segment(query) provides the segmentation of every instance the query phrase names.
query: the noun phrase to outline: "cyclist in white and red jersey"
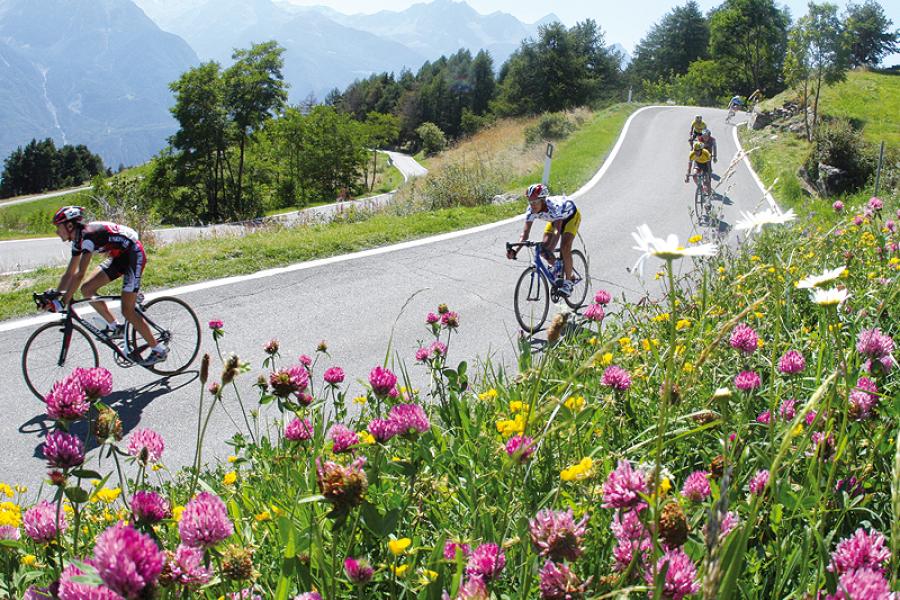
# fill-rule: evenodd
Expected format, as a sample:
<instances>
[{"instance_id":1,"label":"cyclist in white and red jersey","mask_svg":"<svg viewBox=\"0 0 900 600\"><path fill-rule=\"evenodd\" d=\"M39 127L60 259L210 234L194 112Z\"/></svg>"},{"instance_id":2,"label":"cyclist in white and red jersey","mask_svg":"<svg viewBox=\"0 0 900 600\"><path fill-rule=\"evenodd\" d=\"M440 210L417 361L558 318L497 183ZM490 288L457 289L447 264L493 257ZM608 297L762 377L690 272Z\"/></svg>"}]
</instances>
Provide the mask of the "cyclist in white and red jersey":
<instances>
[{"instance_id":1,"label":"cyclist in white and red jersey","mask_svg":"<svg viewBox=\"0 0 900 600\"><path fill-rule=\"evenodd\" d=\"M151 365L163 361L167 358L168 351L164 344L158 343L146 321L136 313L135 307L143 269L146 263L146 254L136 232L127 226L101 221L84 224L84 209L77 206L64 206L57 211L53 218L57 234L62 241L72 243L72 255L68 266L60 281L58 288L61 292L63 305L69 304L79 286L84 297L89 298L94 296L98 290L115 279L123 277L121 304L123 316L143 337L151 351L140 364ZM97 301L89 303L108 324L104 332L109 338L122 338L125 326L117 321L104 301ZM107 258L82 285L94 253L108 254Z\"/></svg>"},{"instance_id":2,"label":"cyclist in white and red jersey","mask_svg":"<svg viewBox=\"0 0 900 600\"><path fill-rule=\"evenodd\" d=\"M548 221L544 231L543 244L543 253L552 266L554 261L553 253L558 241L563 264L564 280L559 288L559 294L568 297L571 293L574 286L572 271L572 246L581 221L581 215L574 202L563 196L550 196L548 185L537 183L529 186L526 193L529 203L525 216L525 222L520 241L524 242L528 240L533 221L538 220ZM515 258L517 252L510 250L507 255L511 260Z\"/></svg>"}]
</instances>

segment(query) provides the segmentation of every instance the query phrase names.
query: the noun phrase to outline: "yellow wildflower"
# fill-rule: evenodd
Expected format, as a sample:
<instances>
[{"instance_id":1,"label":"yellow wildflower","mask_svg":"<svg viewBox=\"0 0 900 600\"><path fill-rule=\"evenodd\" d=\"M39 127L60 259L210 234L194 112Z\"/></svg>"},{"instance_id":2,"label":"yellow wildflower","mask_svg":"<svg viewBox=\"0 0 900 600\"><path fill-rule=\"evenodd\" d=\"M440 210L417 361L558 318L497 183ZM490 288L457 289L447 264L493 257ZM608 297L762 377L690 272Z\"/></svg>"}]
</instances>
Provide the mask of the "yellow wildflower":
<instances>
[{"instance_id":1,"label":"yellow wildflower","mask_svg":"<svg viewBox=\"0 0 900 600\"><path fill-rule=\"evenodd\" d=\"M613 354L610 352L608 352L602 355L601 361L604 366L607 366L611 364L613 360Z\"/></svg>"},{"instance_id":2,"label":"yellow wildflower","mask_svg":"<svg viewBox=\"0 0 900 600\"><path fill-rule=\"evenodd\" d=\"M583 396L574 396L566 399L565 404L566 408L573 412L578 412L582 410L585 404L585 400Z\"/></svg>"},{"instance_id":3,"label":"yellow wildflower","mask_svg":"<svg viewBox=\"0 0 900 600\"><path fill-rule=\"evenodd\" d=\"M420 572L421 573L420 582L421 585L427 585L431 583L437 579L439 574L437 572L427 569L422 568Z\"/></svg>"},{"instance_id":4,"label":"yellow wildflower","mask_svg":"<svg viewBox=\"0 0 900 600\"><path fill-rule=\"evenodd\" d=\"M0 483L0 493L10 498L13 497L14 493L12 489L8 484L4 483Z\"/></svg>"},{"instance_id":5,"label":"yellow wildflower","mask_svg":"<svg viewBox=\"0 0 900 600\"><path fill-rule=\"evenodd\" d=\"M112 489L104 487L94 492L90 501L95 502L101 501L106 504L110 504L116 500L121 493L121 488L114 488Z\"/></svg>"},{"instance_id":6,"label":"yellow wildflower","mask_svg":"<svg viewBox=\"0 0 900 600\"><path fill-rule=\"evenodd\" d=\"M771 266L767 269L769 273L775 273L776 271L775 267Z\"/></svg>"},{"instance_id":7,"label":"yellow wildflower","mask_svg":"<svg viewBox=\"0 0 900 600\"><path fill-rule=\"evenodd\" d=\"M480 401L491 401L497 398L498 394L497 389L491 388L486 391L478 395Z\"/></svg>"},{"instance_id":8,"label":"yellow wildflower","mask_svg":"<svg viewBox=\"0 0 900 600\"><path fill-rule=\"evenodd\" d=\"M645 338L641 340L641 344L642 348L645 352L649 352L651 348L651 345L650 340Z\"/></svg>"},{"instance_id":9,"label":"yellow wildflower","mask_svg":"<svg viewBox=\"0 0 900 600\"><path fill-rule=\"evenodd\" d=\"M354 397L353 402L356 404L360 405L364 405L367 403L367 399L365 395L362 395Z\"/></svg>"},{"instance_id":10,"label":"yellow wildflower","mask_svg":"<svg viewBox=\"0 0 900 600\"><path fill-rule=\"evenodd\" d=\"M670 318L670 317L669 313L661 313L661 314L654 316L652 320L655 322L668 322Z\"/></svg>"},{"instance_id":11,"label":"yellow wildflower","mask_svg":"<svg viewBox=\"0 0 900 600\"><path fill-rule=\"evenodd\" d=\"M692 243L697 243L701 241L702 240L702 236L701 234L697 234L688 238L688 242L694 244Z\"/></svg>"},{"instance_id":12,"label":"yellow wildflower","mask_svg":"<svg viewBox=\"0 0 900 600\"><path fill-rule=\"evenodd\" d=\"M2 502L0 505L0 526L7 526L18 527L21 523L21 510L19 506L11 502Z\"/></svg>"},{"instance_id":13,"label":"yellow wildflower","mask_svg":"<svg viewBox=\"0 0 900 600\"><path fill-rule=\"evenodd\" d=\"M363 430L358 433L358 437L361 443L365 445L373 445L376 441L373 435L371 435L367 430Z\"/></svg>"},{"instance_id":14,"label":"yellow wildflower","mask_svg":"<svg viewBox=\"0 0 900 600\"><path fill-rule=\"evenodd\" d=\"M410 538L402 538L398 539L389 540L388 545L390 551L394 556L398 556L404 553L408 549L412 542Z\"/></svg>"},{"instance_id":15,"label":"yellow wildflower","mask_svg":"<svg viewBox=\"0 0 900 600\"><path fill-rule=\"evenodd\" d=\"M692 363L690 362L685 362L682 369L686 373L691 373L694 371L694 367Z\"/></svg>"},{"instance_id":16,"label":"yellow wildflower","mask_svg":"<svg viewBox=\"0 0 900 600\"><path fill-rule=\"evenodd\" d=\"M660 482L658 489L658 496L664 496L670 491L672 486L669 477L663 477Z\"/></svg>"},{"instance_id":17,"label":"yellow wildflower","mask_svg":"<svg viewBox=\"0 0 900 600\"><path fill-rule=\"evenodd\" d=\"M725 268L720 266L717 270L719 271L717 272L721 274L725 272Z\"/></svg>"},{"instance_id":18,"label":"yellow wildflower","mask_svg":"<svg viewBox=\"0 0 900 600\"><path fill-rule=\"evenodd\" d=\"M397 566L391 565L390 568L393 573L398 577L402 577L408 569L409 565L407 564L403 564Z\"/></svg>"},{"instance_id":19,"label":"yellow wildflower","mask_svg":"<svg viewBox=\"0 0 900 600\"><path fill-rule=\"evenodd\" d=\"M591 346L596 346L598 342L598 340L596 336L592 336L588 341L588 344Z\"/></svg>"},{"instance_id":20,"label":"yellow wildflower","mask_svg":"<svg viewBox=\"0 0 900 600\"><path fill-rule=\"evenodd\" d=\"M750 259L752 263L753 262L757 262L761 260L759 256L757 255L752 255Z\"/></svg>"},{"instance_id":21,"label":"yellow wildflower","mask_svg":"<svg viewBox=\"0 0 900 600\"><path fill-rule=\"evenodd\" d=\"M496 422L496 426L499 433L505 437L510 437L517 434L523 434L525 429L526 421L525 414L519 413L511 420L500 420Z\"/></svg>"},{"instance_id":22,"label":"yellow wildflower","mask_svg":"<svg viewBox=\"0 0 900 600\"><path fill-rule=\"evenodd\" d=\"M679 320L676 324L676 330L680 331L688 328L691 326L691 322L688 318L684 318Z\"/></svg>"},{"instance_id":23,"label":"yellow wildflower","mask_svg":"<svg viewBox=\"0 0 900 600\"><path fill-rule=\"evenodd\" d=\"M528 411L528 406L523 402L514 400L509 402L509 410L511 413L526 412Z\"/></svg>"},{"instance_id":24,"label":"yellow wildflower","mask_svg":"<svg viewBox=\"0 0 900 600\"><path fill-rule=\"evenodd\" d=\"M763 348L764 346L764 340L761 338L757 338L757 344L758 348Z\"/></svg>"},{"instance_id":25,"label":"yellow wildflower","mask_svg":"<svg viewBox=\"0 0 900 600\"><path fill-rule=\"evenodd\" d=\"M22 556L20 560L21 564L30 567L34 566L37 562L37 557L32 554L27 554Z\"/></svg>"},{"instance_id":26,"label":"yellow wildflower","mask_svg":"<svg viewBox=\"0 0 900 600\"><path fill-rule=\"evenodd\" d=\"M271 520L271 513L267 510L266 510L256 515L255 516L255 520L258 522L262 522Z\"/></svg>"},{"instance_id":27,"label":"yellow wildflower","mask_svg":"<svg viewBox=\"0 0 900 600\"><path fill-rule=\"evenodd\" d=\"M234 471L229 471L224 475L223 480L223 485L230 486L234 485L237 480L237 473Z\"/></svg>"},{"instance_id":28,"label":"yellow wildflower","mask_svg":"<svg viewBox=\"0 0 900 600\"><path fill-rule=\"evenodd\" d=\"M28 489L28 487L26 486L18 484L14 486L15 491L20 494L22 494L27 493Z\"/></svg>"},{"instance_id":29,"label":"yellow wildflower","mask_svg":"<svg viewBox=\"0 0 900 600\"><path fill-rule=\"evenodd\" d=\"M592 472L593 462L591 458L585 457L578 463L562 470L559 477L564 481L574 481L586 479L591 476Z\"/></svg>"},{"instance_id":30,"label":"yellow wildflower","mask_svg":"<svg viewBox=\"0 0 900 600\"><path fill-rule=\"evenodd\" d=\"M233 464L234 463L238 460L238 457L234 455L229 455L227 459L228 462Z\"/></svg>"},{"instance_id":31,"label":"yellow wildflower","mask_svg":"<svg viewBox=\"0 0 900 600\"><path fill-rule=\"evenodd\" d=\"M803 431L804 427L802 423L798 422L793 428L791 431L791 435L792 437L796 437L800 435Z\"/></svg>"},{"instance_id":32,"label":"yellow wildflower","mask_svg":"<svg viewBox=\"0 0 900 600\"><path fill-rule=\"evenodd\" d=\"M185 507L181 505L176 505L172 511L173 518L176 522L180 522L181 518L182 518L182 514L185 509Z\"/></svg>"}]
</instances>

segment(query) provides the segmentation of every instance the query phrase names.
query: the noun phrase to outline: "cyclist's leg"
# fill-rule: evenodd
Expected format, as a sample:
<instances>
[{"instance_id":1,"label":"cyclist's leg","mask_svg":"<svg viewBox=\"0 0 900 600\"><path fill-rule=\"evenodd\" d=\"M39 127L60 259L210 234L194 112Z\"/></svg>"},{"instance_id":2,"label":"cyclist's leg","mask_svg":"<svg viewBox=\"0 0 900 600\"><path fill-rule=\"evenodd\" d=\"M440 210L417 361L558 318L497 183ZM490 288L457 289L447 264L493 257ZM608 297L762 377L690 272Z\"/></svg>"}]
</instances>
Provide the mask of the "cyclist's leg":
<instances>
[{"instance_id":1,"label":"cyclist's leg","mask_svg":"<svg viewBox=\"0 0 900 600\"><path fill-rule=\"evenodd\" d=\"M119 276L115 272L112 266L112 261L107 260L97 268L93 274L83 283L80 289L83 297L88 298L93 297L98 291L112 280ZM109 323L115 323L116 319L104 301L89 302L97 313Z\"/></svg>"},{"instance_id":2,"label":"cyclist's leg","mask_svg":"<svg viewBox=\"0 0 900 600\"><path fill-rule=\"evenodd\" d=\"M561 228L562 233L560 245L560 252L563 262L565 279L569 280L573 279L572 268L573 270L572 251L573 243L578 231L581 220L581 216L580 211L576 210L574 214L568 219L564 223Z\"/></svg>"},{"instance_id":3,"label":"cyclist's leg","mask_svg":"<svg viewBox=\"0 0 900 600\"><path fill-rule=\"evenodd\" d=\"M558 230L556 226L556 222L549 222L544 231L544 235L542 241L542 253L551 268L555 261L555 251L559 236Z\"/></svg>"},{"instance_id":4,"label":"cyclist's leg","mask_svg":"<svg viewBox=\"0 0 900 600\"><path fill-rule=\"evenodd\" d=\"M157 346L157 342L148 324L135 309L136 301L140 286L141 278L146 259L142 246L138 245L138 248L127 255L127 266L124 271L122 294L122 311L124 316L141 335L152 349Z\"/></svg>"}]
</instances>

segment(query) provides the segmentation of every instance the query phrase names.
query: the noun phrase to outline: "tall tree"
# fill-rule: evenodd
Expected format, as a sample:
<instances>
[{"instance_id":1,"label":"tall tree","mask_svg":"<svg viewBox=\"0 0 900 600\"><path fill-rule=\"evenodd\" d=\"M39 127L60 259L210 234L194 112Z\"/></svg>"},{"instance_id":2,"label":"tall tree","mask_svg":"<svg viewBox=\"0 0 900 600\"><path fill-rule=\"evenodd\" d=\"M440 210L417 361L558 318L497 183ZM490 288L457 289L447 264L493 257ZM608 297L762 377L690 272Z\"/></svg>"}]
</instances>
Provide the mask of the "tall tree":
<instances>
[{"instance_id":1,"label":"tall tree","mask_svg":"<svg viewBox=\"0 0 900 600\"><path fill-rule=\"evenodd\" d=\"M653 82L687 72L691 61L706 58L708 54L709 32L709 22L702 14L696 1L691 0L683 6L677 7L663 17L659 24L655 24L637 46L632 60L628 68L629 77L636 83L646 80Z\"/></svg>"},{"instance_id":2,"label":"tall tree","mask_svg":"<svg viewBox=\"0 0 900 600\"><path fill-rule=\"evenodd\" d=\"M472 92L471 109L474 114L479 115L485 114L489 108L489 102L494 98L496 87L496 83L494 75L493 60L488 52L481 50L475 57L471 64L472 76Z\"/></svg>"},{"instance_id":3,"label":"tall tree","mask_svg":"<svg viewBox=\"0 0 900 600\"><path fill-rule=\"evenodd\" d=\"M781 89L782 68L787 41L787 33L791 18L786 9L779 8L773 0L727 0L712 13L710 20L710 54L728 71L734 74L733 88L748 93L756 89L767 90L770 94Z\"/></svg>"},{"instance_id":4,"label":"tall tree","mask_svg":"<svg viewBox=\"0 0 900 600\"><path fill-rule=\"evenodd\" d=\"M223 73L225 106L236 128L239 151L238 164L238 173L235 201L238 211L245 212L242 203L245 150L247 141L266 121L284 107L287 97L286 85L282 74L284 49L274 41L255 44L248 49L238 49L231 55L235 62Z\"/></svg>"},{"instance_id":5,"label":"tall tree","mask_svg":"<svg viewBox=\"0 0 900 600\"><path fill-rule=\"evenodd\" d=\"M161 169L170 166L176 169L176 183L195 189L195 208L191 211L194 216L206 220L218 221L224 216L233 216L225 206L226 172L230 172L230 166L227 161L227 133L228 121L224 106L224 87L219 63L212 61L190 69L169 86L175 95L175 104L170 110L179 124L179 129L170 139L170 143L178 152L165 161L157 161L157 167ZM161 173L156 176L165 180Z\"/></svg>"},{"instance_id":6,"label":"tall tree","mask_svg":"<svg viewBox=\"0 0 900 600\"><path fill-rule=\"evenodd\" d=\"M880 4L874 0L867 0L862 4L848 4L844 23L846 44L849 52L850 66L875 66L879 64L884 56L900 50L900 30L891 30L893 23L885 14Z\"/></svg>"},{"instance_id":7,"label":"tall tree","mask_svg":"<svg viewBox=\"0 0 900 600\"><path fill-rule=\"evenodd\" d=\"M597 98L604 85L612 82L619 68L610 59L611 53L604 43L602 33L593 21L588 20L568 30L558 22L542 26L537 40L526 40L501 69L499 109L512 114L531 114L546 111L557 111L585 104Z\"/></svg>"},{"instance_id":8,"label":"tall tree","mask_svg":"<svg viewBox=\"0 0 900 600\"><path fill-rule=\"evenodd\" d=\"M808 5L808 13L798 21L795 27L796 32L792 37L797 43L806 45L802 55L806 60L805 74L808 82L804 83L805 88L813 94L812 118L811 123L807 114L806 119L807 139L812 142L818 120L818 104L822 86L826 84L832 84L845 79L848 62L842 23L838 17L838 10L835 5L828 3L817 4L811 1Z\"/></svg>"}]
</instances>

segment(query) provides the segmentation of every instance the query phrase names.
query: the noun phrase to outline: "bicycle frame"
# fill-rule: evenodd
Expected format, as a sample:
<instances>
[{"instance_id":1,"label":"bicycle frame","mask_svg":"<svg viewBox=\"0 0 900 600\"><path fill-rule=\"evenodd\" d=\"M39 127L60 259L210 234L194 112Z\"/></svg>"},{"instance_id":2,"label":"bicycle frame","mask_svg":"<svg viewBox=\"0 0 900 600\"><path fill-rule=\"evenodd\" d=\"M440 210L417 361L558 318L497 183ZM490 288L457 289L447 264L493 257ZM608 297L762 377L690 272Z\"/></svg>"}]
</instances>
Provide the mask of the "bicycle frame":
<instances>
[{"instance_id":1,"label":"bicycle frame","mask_svg":"<svg viewBox=\"0 0 900 600\"><path fill-rule=\"evenodd\" d=\"M61 322L64 328L62 345L58 365L64 364L71 339L74 321L91 333L95 339L108 347L126 364L139 364L130 356L135 349L131 348L127 335L123 336L123 343L122 347L102 334L100 330L91 322L78 315L74 308L76 304L110 300L115 301L121 301L121 296L97 296L89 298L71 301L66 309L66 315ZM157 332L163 332L143 311L139 302L135 308L137 313Z\"/></svg>"}]
</instances>

